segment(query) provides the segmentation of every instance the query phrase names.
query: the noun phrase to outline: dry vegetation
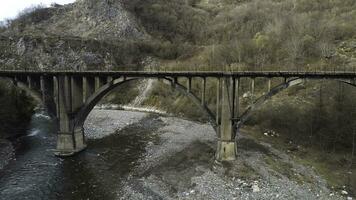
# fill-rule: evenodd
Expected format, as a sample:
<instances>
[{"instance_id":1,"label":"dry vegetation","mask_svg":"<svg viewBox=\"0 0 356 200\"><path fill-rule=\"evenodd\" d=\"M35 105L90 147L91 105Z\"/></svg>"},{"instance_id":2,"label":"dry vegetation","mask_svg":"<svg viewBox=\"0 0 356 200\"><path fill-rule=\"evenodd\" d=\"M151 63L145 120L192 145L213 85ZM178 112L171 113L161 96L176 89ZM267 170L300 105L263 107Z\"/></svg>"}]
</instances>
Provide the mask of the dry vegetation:
<instances>
[{"instance_id":1,"label":"dry vegetation","mask_svg":"<svg viewBox=\"0 0 356 200\"><path fill-rule=\"evenodd\" d=\"M46 24L56 23L57 16L69 9L76 9L72 6L67 8L55 5L49 8L39 6L28 9L19 14L18 18L8 22L8 27L2 30L3 35L14 34L13 38L18 37L36 47L41 47L41 52L57 53L54 47L59 44L63 52L73 51L74 54L85 50L97 56L102 62L88 62L86 66L90 69L107 63L104 57L110 55L110 65L120 69L138 69L144 58L151 56L157 59L162 70L314 70L351 70L355 69L356 43L356 2L352 0L315 0L311 1L301 0L195 0L182 1L178 0L124 0L123 5L137 20L139 24L150 36L143 39L134 40L130 39L124 40L113 37L105 40L98 40L100 32L84 38L76 36L61 36L53 34L50 30L44 30L45 35L38 35L38 30L42 30ZM345 146L342 141L348 143L346 147L350 146L354 115L350 115L350 108L355 107L351 98L355 93L352 89L342 90L335 84L328 84L326 89L322 90L320 97L320 102L328 102L321 105L313 104L312 110L294 115L297 119L304 113L325 113L312 119L313 129L315 133L315 140L320 140L317 135L324 134L330 129L339 130L338 137L332 139L333 145L338 144ZM30 66L38 62L36 54L24 54L16 57L21 63L16 63L16 67ZM16 50L5 48L12 43L4 36L1 43L1 58L10 57L16 55ZM278 122L280 117L284 119L287 114L293 112L292 108L285 104L283 109L286 113L267 117ZM92 9L102 8L105 12L112 11L109 6L99 3L92 3ZM310 120L295 123L291 118L289 126L306 127ZM56 67L62 58L57 60L53 57L47 62ZM214 92L208 99L209 106L214 107ZM270 127L279 128L278 123L270 122ZM333 124L337 127L323 127L319 124ZM157 89L152 98L158 95L165 95ZM214 91L215 85L208 85L209 91ZM294 129L306 134L308 129ZM265 85L265 81L260 81L256 87ZM56 30L61 33L60 26L55 26ZM102 14L100 10L95 10L96 14ZM329 147L330 143L326 142L324 146ZM244 92L249 91L246 85ZM77 14L81 19L83 14ZM89 9L84 12L92 13ZM72 11L67 15L72 16ZM198 87L199 83L193 84Z\"/></svg>"},{"instance_id":2,"label":"dry vegetation","mask_svg":"<svg viewBox=\"0 0 356 200\"><path fill-rule=\"evenodd\" d=\"M13 137L17 134L23 134L23 132L26 128L28 123L31 118L34 105L31 99L26 95L24 91L20 91L7 82L0 80L0 120L1 124L0 129L0 139L2 138Z\"/></svg>"},{"instance_id":3,"label":"dry vegetation","mask_svg":"<svg viewBox=\"0 0 356 200\"><path fill-rule=\"evenodd\" d=\"M184 1L174 0L170 1L160 0L131 0L126 2L127 8L136 15L145 28L154 38L177 47L188 44L195 47L194 51L177 55L174 61L164 59L160 62L163 70L278 70L355 70L356 46L355 42L356 24L356 2L352 0L254 0L237 1L231 0L202 1L196 0ZM356 104L354 100L356 96L355 88L334 82L313 82L295 89L289 89L287 93L283 93L256 113L247 125L259 125L261 133L266 130L274 130L280 133L286 141L293 141L293 145L306 147L311 154L305 161L314 164L318 163L323 166L323 176L336 169L343 175L335 175L331 181L339 179L344 181L347 174L354 168L356 113ZM257 83L257 93L261 94L266 83L262 80ZM316 157L330 154L339 159L329 159L325 157L314 162ZM245 82L243 86L243 93L248 92L250 86ZM214 98L208 98L210 107L214 107ZM209 85L209 91L214 91L215 85ZM246 107L250 102L245 99L243 102ZM192 106L185 110L189 110L197 110ZM160 92L154 96L166 95ZM348 180L351 188L355 185ZM182 101L185 105L189 105L180 97ZM175 106L180 113L179 106Z\"/></svg>"},{"instance_id":4,"label":"dry vegetation","mask_svg":"<svg viewBox=\"0 0 356 200\"><path fill-rule=\"evenodd\" d=\"M184 1L174 0L168 2L164 0L131 0L126 2L127 7L138 17L149 33L157 38L174 44L178 47L187 43L201 47L199 51L189 55L184 54L180 55L182 64L192 67L198 65L202 68L219 69L226 65L241 69L257 70L276 69L300 70L305 69L314 69L317 65L318 69L330 69L342 65L348 65L350 60L339 54L337 50L341 42L354 39L356 28L356 3L352 0L321 1L289 0L266 0L236 1L229 0L215 1L202 1L196 0ZM186 57L194 57L187 62Z\"/></svg>"}]
</instances>

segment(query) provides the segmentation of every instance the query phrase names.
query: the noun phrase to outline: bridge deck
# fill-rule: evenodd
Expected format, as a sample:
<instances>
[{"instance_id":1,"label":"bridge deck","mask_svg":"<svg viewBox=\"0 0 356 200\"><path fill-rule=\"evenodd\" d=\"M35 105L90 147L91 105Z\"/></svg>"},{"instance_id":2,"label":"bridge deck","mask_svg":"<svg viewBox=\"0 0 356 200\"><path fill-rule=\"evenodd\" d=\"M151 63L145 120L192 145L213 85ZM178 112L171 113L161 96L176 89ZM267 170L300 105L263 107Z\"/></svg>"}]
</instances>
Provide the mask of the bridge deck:
<instances>
[{"instance_id":1,"label":"bridge deck","mask_svg":"<svg viewBox=\"0 0 356 200\"><path fill-rule=\"evenodd\" d=\"M29 75L39 76L43 75L56 76L60 75L83 76L107 76L120 77L118 76L135 77L160 78L167 77L206 77L204 78L213 77L247 77L251 78L264 77L277 77L290 78L294 77L305 78L356 78L356 72L350 71L318 71L314 72L306 71L238 71L232 72L210 71L39 71L17 70L0 70L0 76Z\"/></svg>"}]
</instances>

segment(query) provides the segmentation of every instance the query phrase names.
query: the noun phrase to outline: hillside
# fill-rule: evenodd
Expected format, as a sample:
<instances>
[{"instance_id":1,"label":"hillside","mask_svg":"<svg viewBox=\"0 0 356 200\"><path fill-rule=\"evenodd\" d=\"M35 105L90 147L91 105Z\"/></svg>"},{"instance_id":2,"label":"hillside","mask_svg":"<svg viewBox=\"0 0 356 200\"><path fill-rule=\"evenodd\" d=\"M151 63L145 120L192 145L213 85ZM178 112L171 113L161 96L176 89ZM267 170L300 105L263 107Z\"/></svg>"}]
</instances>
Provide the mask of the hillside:
<instances>
[{"instance_id":1,"label":"hillside","mask_svg":"<svg viewBox=\"0 0 356 200\"><path fill-rule=\"evenodd\" d=\"M329 0L325 1L284 0L278 1L269 0L265 1L257 0L234 1L228 0L196 0L184 1L174 0L167 3L163 0L136 0L132 1L125 1L125 5L132 11L143 24L149 34L177 44L190 43L202 47L200 51L195 54L189 59L182 59L178 65L197 66L204 69L208 66L215 69L228 65L235 69L263 70L270 69L287 69L291 70L302 69L330 69L341 64L351 68L355 65L355 57L346 57L338 50L342 42L348 42L355 39L355 2L351 0L345 1L339 0L333 1ZM353 44L353 51L356 49Z\"/></svg>"},{"instance_id":2,"label":"hillside","mask_svg":"<svg viewBox=\"0 0 356 200\"><path fill-rule=\"evenodd\" d=\"M22 35L31 38L56 38L61 40L46 43L67 51L66 46L60 46L67 41L71 43L72 39L90 41L96 46L106 47L106 42L121 47L123 41L149 44L148 55L158 58L164 68L180 69L184 68L207 69L221 69L221 66L229 66L234 70L242 69L257 70L280 69L298 70L337 69L341 66L351 69L355 66L355 31L356 6L353 0L343 1L312 1L294 0L272 1L248 0L242 1L220 0L193 0L185 1L173 0L169 2L162 0L138 0L106 1L81 0L71 4L63 6L55 5L49 8L34 7L22 12L17 19L10 21L9 26L0 32L3 37L19 37L11 43L12 50L15 44L19 47L23 46ZM84 47L83 52L71 51L65 56L87 63L88 59L82 57L91 57L93 65L104 67L106 65L137 65L146 58L134 59L130 61L117 61L110 51L95 52L85 49L91 44L80 44L77 48ZM125 56L143 55L139 50L129 48ZM50 50L44 48L39 44L41 52L34 54L41 56ZM41 58L34 61L41 64ZM69 61L69 65L79 65ZM18 50L18 55L24 51ZM54 52L52 58L59 52Z\"/></svg>"},{"instance_id":3,"label":"hillside","mask_svg":"<svg viewBox=\"0 0 356 200\"><path fill-rule=\"evenodd\" d=\"M5 31L5 35L13 36L13 34L36 35L51 35L76 37L85 38L89 38L99 40L111 39L115 38L116 40L123 39L134 38L136 39L145 37L143 30L138 25L130 14L124 9L119 1L105 1L79 0L74 3L63 6L54 4L52 7L47 8L39 6L35 6L22 11L16 19L12 21L10 28Z\"/></svg>"},{"instance_id":4,"label":"hillside","mask_svg":"<svg viewBox=\"0 0 356 200\"><path fill-rule=\"evenodd\" d=\"M108 70L307 70L314 71L329 70L352 71L356 70L356 1L352 0L171 0L107 0L103 1L89 0L80 0L65 6L55 5L49 8L34 7L26 10L0 30L0 67L12 69L23 69L36 68L50 70L55 69L90 70L95 69ZM355 158L356 92L353 87L327 81L316 81L307 83L278 95L258 111L247 124L247 130L254 136L261 139L261 135L267 131L276 132L282 136L277 138L271 137L270 142L283 149L291 150L293 156L300 158L300 162L315 165L321 174L327 177L330 185L340 189L343 184L355 193ZM130 85L124 95L113 92L105 102L122 104L134 99L141 90L136 88L148 88L142 98L140 106L151 106L194 119L204 120L193 104L186 98L158 82L148 84L145 80L141 83ZM255 98L264 93L265 80L257 80L255 97L249 93L250 88L248 80L242 83L242 92L241 103L244 108L251 104ZM210 95L207 99L210 108L215 107L215 84L207 85ZM198 87L199 82L195 82L193 87ZM336 176L327 176L336 171Z\"/></svg>"},{"instance_id":5,"label":"hillside","mask_svg":"<svg viewBox=\"0 0 356 200\"><path fill-rule=\"evenodd\" d=\"M64 6L55 5L49 8L35 7L24 10L16 19L9 22L9 27L4 29L1 34L1 64L9 68L28 68L37 67L41 69L76 69L111 68L118 65L137 63L137 58L128 50L132 45L132 49L138 48L131 39L141 39L145 38L145 34L131 18L129 13L122 8L119 3L110 3L106 1L95 1L85 0Z\"/></svg>"}]
</instances>

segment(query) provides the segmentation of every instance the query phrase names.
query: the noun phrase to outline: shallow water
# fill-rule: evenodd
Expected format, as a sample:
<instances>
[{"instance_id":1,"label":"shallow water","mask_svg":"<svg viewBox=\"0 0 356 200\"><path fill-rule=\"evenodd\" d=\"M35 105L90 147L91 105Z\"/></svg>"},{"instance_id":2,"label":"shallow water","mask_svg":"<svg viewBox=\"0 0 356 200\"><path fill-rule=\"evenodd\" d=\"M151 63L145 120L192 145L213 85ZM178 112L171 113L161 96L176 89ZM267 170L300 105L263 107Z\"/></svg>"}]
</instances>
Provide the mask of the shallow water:
<instances>
[{"instance_id":1,"label":"shallow water","mask_svg":"<svg viewBox=\"0 0 356 200\"><path fill-rule=\"evenodd\" d=\"M53 151L55 147L56 143L54 123L50 119L44 112L39 112L34 115L26 136L20 137L13 143L16 147L16 158L0 172L0 199L8 200L25 199L35 200L41 199L118 199L121 195L120 184L135 167L139 159L145 155L145 147L148 142L156 140L151 133L158 129L163 124L156 115L149 115L138 122L130 125L111 135L101 139L89 140L87 150L74 157L63 159L54 156Z\"/></svg>"}]
</instances>

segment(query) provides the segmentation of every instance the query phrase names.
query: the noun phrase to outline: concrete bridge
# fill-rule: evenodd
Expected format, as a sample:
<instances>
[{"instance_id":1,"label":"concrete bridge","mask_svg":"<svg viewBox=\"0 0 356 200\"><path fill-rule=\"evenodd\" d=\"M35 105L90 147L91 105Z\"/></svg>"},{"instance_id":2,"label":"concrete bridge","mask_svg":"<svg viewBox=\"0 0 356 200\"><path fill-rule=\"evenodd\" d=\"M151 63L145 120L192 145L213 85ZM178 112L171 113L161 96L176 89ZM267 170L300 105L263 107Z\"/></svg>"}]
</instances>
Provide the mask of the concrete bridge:
<instances>
[{"instance_id":1,"label":"concrete bridge","mask_svg":"<svg viewBox=\"0 0 356 200\"><path fill-rule=\"evenodd\" d=\"M0 72L0 77L11 79L15 85L27 91L42 102L51 114L57 118L58 124L58 137L57 142L56 155L61 156L69 156L81 151L86 148L83 126L87 117L96 104L107 94L116 87L130 81L146 78L151 78L160 79L188 97L205 111L216 131L218 140L217 145L216 158L219 160L234 160L236 157L236 146L235 137L238 130L250 115L252 110L263 104L266 99L291 86L300 84L307 79L328 79L340 81L351 85L355 85L356 72L283 72L279 71L257 72L153 72L127 71L9 71L0 71ZM253 94L255 87L255 80L259 78L266 79L266 90L265 94L258 98L244 111L240 111L240 104L239 100L241 79L250 79L251 91ZM208 82L213 82L217 85L216 100L216 107L214 112L206 105L206 87ZM200 84L199 88L192 88L192 81L198 80ZM271 84L277 82L278 79L279 84Z\"/></svg>"}]
</instances>

